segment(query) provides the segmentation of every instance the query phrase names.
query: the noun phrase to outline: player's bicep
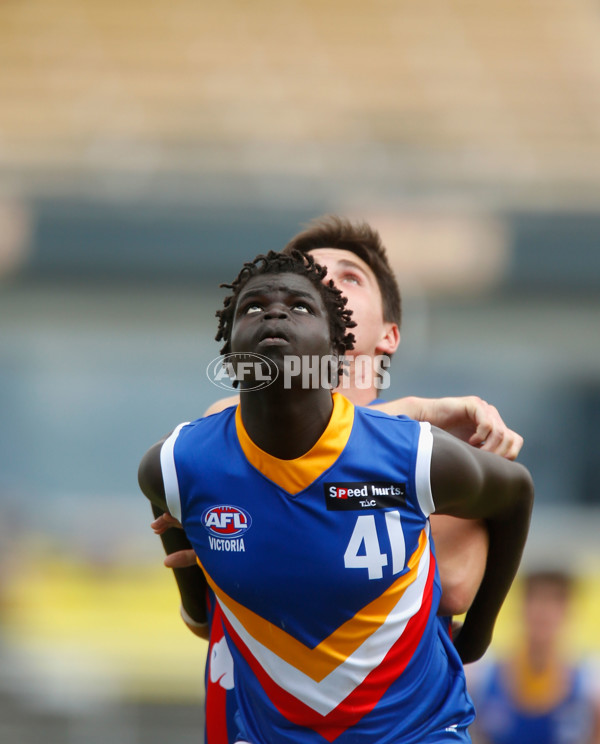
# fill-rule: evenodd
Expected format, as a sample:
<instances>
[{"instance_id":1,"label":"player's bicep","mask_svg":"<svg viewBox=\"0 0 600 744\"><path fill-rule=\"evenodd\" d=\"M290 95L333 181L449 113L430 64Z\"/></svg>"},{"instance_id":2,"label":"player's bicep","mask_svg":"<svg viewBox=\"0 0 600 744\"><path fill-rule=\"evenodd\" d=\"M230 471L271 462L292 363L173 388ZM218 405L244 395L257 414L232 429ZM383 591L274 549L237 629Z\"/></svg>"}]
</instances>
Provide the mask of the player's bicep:
<instances>
[{"instance_id":1,"label":"player's bicep","mask_svg":"<svg viewBox=\"0 0 600 744\"><path fill-rule=\"evenodd\" d=\"M140 488L146 497L156 506L164 511L168 511L166 499L160 459L160 452L164 439L151 447L143 456L138 469L138 481Z\"/></svg>"},{"instance_id":2,"label":"player's bicep","mask_svg":"<svg viewBox=\"0 0 600 744\"><path fill-rule=\"evenodd\" d=\"M434 434L431 467L431 484L434 503L438 512L464 518L486 518L499 514L512 504L523 489L527 490L530 478L526 468L498 456L469 446L443 431L434 428Z\"/></svg>"},{"instance_id":3,"label":"player's bicep","mask_svg":"<svg viewBox=\"0 0 600 744\"><path fill-rule=\"evenodd\" d=\"M436 513L462 517L471 517L469 506L481 490L482 486L481 472L466 449L460 446L458 440L439 429L432 427L433 439L431 462L431 490Z\"/></svg>"}]
</instances>

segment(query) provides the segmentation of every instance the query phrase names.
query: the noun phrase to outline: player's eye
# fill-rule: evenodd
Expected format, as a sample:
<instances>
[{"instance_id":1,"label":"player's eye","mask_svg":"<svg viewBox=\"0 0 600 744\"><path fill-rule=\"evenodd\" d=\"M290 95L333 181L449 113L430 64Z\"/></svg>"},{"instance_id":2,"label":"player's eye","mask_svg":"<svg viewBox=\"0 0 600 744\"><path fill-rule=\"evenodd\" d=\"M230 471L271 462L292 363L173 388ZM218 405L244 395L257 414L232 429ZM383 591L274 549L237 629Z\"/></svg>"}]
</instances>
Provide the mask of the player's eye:
<instances>
[{"instance_id":1,"label":"player's eye","mask_svg":"<svg viewBox=\"0 0 600 744\"><path fill-rule=\"evenodd\" d=\"M255 303L250 303L244 310L245 315L249 314L253 314L261 311L263 309L262 308L259 304Z\"/></svg>"},{"instance_id":2,"label":"player's eye","mask_svg":"<svg viewBox=\"0 0 600 744\"><path fill-rule=\"evenodd\" d=\"M356 285L360 285L361 283L360 279L358 275L351 273L342 275L341 281L344 283Z\"/></svg>"},{"instance_id":3,"label":"player's eye","mask_svg":"<svg viewBox=\"0 0 600 744\"><path fill-rule=\"evenodd\" d=\"M299 302L294 304L293 309L301 313L310 313L311 311L310 307L304 303Z\"/></svg>"}]
</instances>

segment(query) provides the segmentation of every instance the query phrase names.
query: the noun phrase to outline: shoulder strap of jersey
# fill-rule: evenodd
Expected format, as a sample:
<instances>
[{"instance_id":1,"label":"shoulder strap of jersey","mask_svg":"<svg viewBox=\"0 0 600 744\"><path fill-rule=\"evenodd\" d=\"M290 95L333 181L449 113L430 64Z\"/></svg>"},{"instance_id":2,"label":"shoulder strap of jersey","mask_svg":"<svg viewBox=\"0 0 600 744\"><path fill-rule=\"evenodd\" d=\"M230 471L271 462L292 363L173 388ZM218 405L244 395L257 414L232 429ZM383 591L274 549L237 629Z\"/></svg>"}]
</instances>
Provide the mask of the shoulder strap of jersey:
<instances>
[{"instance_id":1,"label":"shoulder strap of jersey","mask_svg":"<svg viewBox=\"0 0 600 744\"><path fill-rule=\"evenodd\" d=\"M185 422L178 425L164 442L160 451L160 458L163 481L168 509L170 514L181 522L182 516L179 486L174 455L174 447L177 439L182 428L190 422Z\"/></svg>"},{"instance_id":2,"label":"shoulder strap of jersey","mask_svg":"<svg viewBox=\"0 0 600 744\"><path fill-rule=\"evenodd\" d=\"M430 422L419 422L420 430L415 468L415 487L419 505L425 516L427 517L435 511L435 507L431 489L431 481L430 477L433 442L433 437Z\"/></svg>"}]
</instances>

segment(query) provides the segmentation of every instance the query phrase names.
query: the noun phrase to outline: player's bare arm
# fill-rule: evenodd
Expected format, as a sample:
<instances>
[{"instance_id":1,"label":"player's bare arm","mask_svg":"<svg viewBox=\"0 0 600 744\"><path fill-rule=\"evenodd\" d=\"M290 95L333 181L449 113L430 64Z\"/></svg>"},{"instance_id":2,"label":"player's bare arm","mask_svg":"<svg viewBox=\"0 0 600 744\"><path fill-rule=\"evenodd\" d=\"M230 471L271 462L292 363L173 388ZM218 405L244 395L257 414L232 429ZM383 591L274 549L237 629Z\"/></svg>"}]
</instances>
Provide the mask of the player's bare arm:
<instances>
[{"instance_id":1,"label":"player's bare arm","mask_svg":"<svg viewBox=\"0 0 600 744\"><path fill-rule=\"evenodd\" d=\"M379 409L391 414L403 414L420 421L428 421L473 446L502 456L511 460L516 458L523 444L523 438L506 425L496 408L477 396L449 397L430 399L412 396L378 405ZM461 615L469 609L479 589L485 570L489 539L485 523L480 520L464 520L445 515L432 515L431 524L442 587L442 597L439 609L439 615Z\"/></svg>"},{"instance_id":2,"label":"player's bare arm","mask_svg":"<svg viewBox=\"0 0 600 744\"><path fill-rule=\"evenodd\" d=\"M181 596L181 612L184 622L194 634L204 639L208 638L207 614L204 600L206 588L206 581L200 567L194 563L173 566L173 571ZM169 528L174 523L168 512L160 462L160 451L166 437L150 448L142 458L138 471L138 480L141 490L151 502L154 518L161 519ZM167 556L180 554L192 549L183 529L165 529L159 532Z\"/></svg>"},{"instance_id":3,"label":"player's bare arm","mask_svg":"<svg viewBox=\"0 0 600 744\"><path fill-rule=\"evenodd\" d=\"M466 445L439 429L435 429L431 469L431 484L436 512L466 519L485 519L489 536L488 557L481 586L466 616L464 624L456 643L463 662L468 663L481 657L490 643L496 618L518 569L528 532L533 499L533 485L529 472L521 465Z\"/></svg>"},{"instance_id":4,"label":"player's bare arm","mask_svg":"<svg viewBox=\"0 0 600 744\"><path fill-rule=\"evenodd\" d=\"M418 421L427 421L471 445L486 451L495 453L510 460L516 459L523 445L523 438L507 426L495 407L477 396L446 397L433 399L410 396L373 406L373 408L394 415L406 415Z\"/></svg>"}]
</instances>

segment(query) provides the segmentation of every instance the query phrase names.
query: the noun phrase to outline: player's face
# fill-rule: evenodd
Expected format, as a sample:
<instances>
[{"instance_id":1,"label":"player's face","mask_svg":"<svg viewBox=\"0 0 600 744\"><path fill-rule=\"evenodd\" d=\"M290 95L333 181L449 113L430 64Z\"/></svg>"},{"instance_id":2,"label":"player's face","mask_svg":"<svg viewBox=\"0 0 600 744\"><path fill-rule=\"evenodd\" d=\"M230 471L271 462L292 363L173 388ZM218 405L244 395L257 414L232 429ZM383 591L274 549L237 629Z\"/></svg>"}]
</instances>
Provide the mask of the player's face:
<instances>
[{"instance_id":1,"label":"player's face","mask_svg":"<svg viewBox=\"0 0 600 744\"><path fill-rule=\"evenodd\" d=\"M565 623L568 612L568 599L563 588L548 582L540 582L529 589L529 593L525 600L524 611L527 634L532 641L538 643L548 643L557 637Z\"/></svg>"},{"instance_id":2,"label":"player's face","mask_svg":"<svg viewBox=\"0 0 600 744\"><path fill-rule=\"evenodd\" d=\"M384 353L391 354L396 350L399 342L399 336L396 324L384 321L381 293L375 275L370 267L359 257L350 251L336 248L320 248L309 251L317 263L327 268L326 282L332 279L335 285L348 299L348 308L353 311L352 319L358 324L352 331L356 339L352 355L367 354L371 355Z\"/></svg>"},{"instance_id":3,"label":"player's face","mask_svg":"<svg viewBox=\"0 0 600 744\"><path fill-rule=\"evenodd\" d=\"M250 279L240 293L236 307L231 337L231 352L251 352L265 355L277 362L283 361L285 355L314 355L323 356L332 353L329 320L320 292L306 277L291 273L258 275Z\"/></svg>"}]
</instances>

